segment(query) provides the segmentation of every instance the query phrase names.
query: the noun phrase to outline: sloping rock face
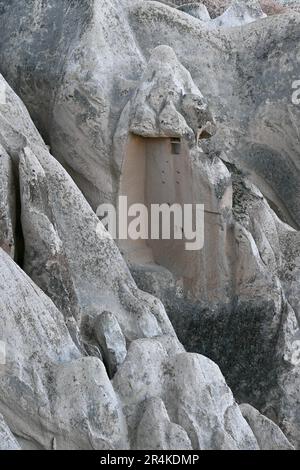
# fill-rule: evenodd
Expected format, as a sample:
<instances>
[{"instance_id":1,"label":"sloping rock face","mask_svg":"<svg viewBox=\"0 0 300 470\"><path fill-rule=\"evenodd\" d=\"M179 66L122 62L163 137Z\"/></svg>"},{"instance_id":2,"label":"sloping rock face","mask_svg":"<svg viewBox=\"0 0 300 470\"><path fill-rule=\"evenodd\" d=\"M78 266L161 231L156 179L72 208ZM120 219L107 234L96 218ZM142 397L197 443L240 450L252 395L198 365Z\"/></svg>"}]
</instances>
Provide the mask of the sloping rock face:
<instances>
[{"instance_id":1,"label":"sloping rock face","mask_svg":"<svg viewBox=\"0 0 300 470\"><path fill-rule=\"evenodd\" d=\"M166 348L160 341L139 340L132 344L125 362L114 378L113 383L125 406L128 424L133 436L138 424L139 412L143 417L137 434L137 446L140 447L143 442L141 435L141 431L148 408L151 404L147 399L149 393L157 399L163 398L169 417L173 423L178 423L177 431L182 435L183 442L188 445L183 429L188 433L192 448L203 449L254 449L258 448L257 444L242 421L237 413L236 403L232 400L232 395L225 382L217 366L207 359L196 354L178 353L174 355L173 349ZM168 439L172 438L172 432L169 428ZM165 412L159 420L167 419ZM212 388L215 392L213 396L209 393ZM146 381L148 388L143 385ZM146 411L142 410L145 405ZM203 413L204 408L208 411Z\"/></svg>"},{"instance_id":2,"label":"sloping rock face","mask_svg":"<svg viewBox=\"0 0 300 470\"><path fill-rule=\"evenodd\" d=\"M16 202L14 199L15 190L13 172L13 166L10 158L2 146L0 149L1 154L0 163L0 177L2 182L1 186L0 201L0 238L0 247L13 257L15 254L15 237L14 237L16 225Z\"/></svg>"},{"instance_id":3,"label":"sloping rock face","mask_svg":"<svg viewBox=\"0 0 300 470\"><path fill-rule=\"evenodd\" d=\"M2 416L0 416L0 450L20 450L20 447L18 443L4 421Z\"/></svg>"},{"instance_id":4,"label":"sloping rock face","mask_svg":"<svg viewBox=\"0 0 300 470\"><path fill-rule=\"evenodd\" d=\"M230 6L223 14L216 18L211 22L211 26L216 28L225 27L231 27L242 26L240 25L251 23L259 19L267 17L262 10L259 1L243 2L237 1Z\"/></svg>"},{"instance_id":5,"label":"sloping rock face","mask_svg":"<svg viewBox=\"0 0 300 470\"><path fill-rule=\"evenodd\" d=\"M237 3L219 17L207 21L161 2L130 0L103 0L66 3L56 0L25 2L0 0L0 71L27 106L34 121L51 150L51 156L24 107L1 77L0 86L0 245L3 270L1 301L4 326L8 309L14 313L4 330L3 339L11 328L26 328L40 319L27 343L20 332L20 351L9 388L4 377L2 414L13 433L41 448L152 448L251 449L267 445L246 423L217 366L196 352L207 355L219 365L238 402L250 403L280 426L295 447L300 446L299 395L299 192L299 106L293 102L293 82L300 77L299 52L300 16L291 10L266 18L254 1ZM126 195L131 202L156 203L201 203L205 205L204 249L187 252L181 242L120 245L135 281L118 249L95 215L99 203L116 202L119 195ZM59 424L58 418L65 391L76 380L81 384L72 388L77 415L67 408ZM39 364L36 377L33 372L24 377L19 371L32 355ZM97 403L99 382L112 417ZM62 340L51 345L52 338L43 340L49 329ZM26 389L24 406L19 405L19 387ZM274 427L262 420L272 442ZM31 435L23 413L30 409ZM169 319L189 353L183 352ZM148 444L144 437L153 428L153 438ZM109 421L109 429L103 431L102 420ZM73 429L74 421L84 423L83 427ZM146 380L140 369L141 362L147 371ZM25 291L31 293L22 307Z\"/></svg>"},{"instance_id":6,"label":"sloping rock face","mask_svg":"<svg viewBox=\"0 0 300 470\"><path fill-rule=\"evenodd\" d=\"M278 426L273 422L261 414L251 406L247 404L243 404L239 406L243 415L249 424L253 431L262 450L293 450L293 446L289 442Z\"/></svg>"},{"instance_id":7,"label":"sloping rock face","mask_svg":"<svg viewBox=\"0 0 300 470\"><path fill-rule=\"evenodd\" d=\"M299 5L297 0L258 0L260 1L252 0L243 0L241 3L252 6L255 3L259 3L264 13L268 15L278 14L283 12L287 8L291 8L299 11ZM198 3L200 5L202 10L202 5L207 9L212 19L216 18L220 16L233 4L233 0L203 0ZM189 5L188 0L173 0L171 3L162 1L162 3L166 3L173 6L181 9L185 12L185 5Z\"/></svg>"},{"instance_id":8,"label":"sloping rock face","mask_svg":"<svg viewBox=\"0 0 300 470\"><path fill-rule=\"evenodd\" d=\"M187 3L178 7L178 9L187 13L203 21L210 21L210 15L205 5L204 4L196 3Z\"/></svg>"},{"instance_id":9,"label":"sloping rock face","mask_svg":"<svg viewBox=\"0 0 300 470\"><path fill-rule=\"evenodd\" d=\"M210 17L208 10L204 4L184 4L178 7L178 10L183 11L202 21L207 24L201 26L211 29L218 28L228 28L235 27L250 23L267 16L262 9L263 5L257 0L238 0L234 2L228 2L228 8L221 14L212 19Z\"/></svg>"},{"instance_id":10,"label":"sloping rock face","mask_svg":"<svg viewBox=\"0 0 300 470\"><path fill-rule=\"evenodd\" d=\"M1 295L1 336L6 344L6 365L0 376L1 396L1 411L14 434L35 443L37 448L53 449L100 448L119 448L126 447L126 429L123 416L119 409L118 402L103 365L99 359L82 357L71 338L61 314L50 300L18 267L1 248L1 277L0 281ZM107 427L103 428L103 421L107 422Z\"/></svg>"}]
</instances>

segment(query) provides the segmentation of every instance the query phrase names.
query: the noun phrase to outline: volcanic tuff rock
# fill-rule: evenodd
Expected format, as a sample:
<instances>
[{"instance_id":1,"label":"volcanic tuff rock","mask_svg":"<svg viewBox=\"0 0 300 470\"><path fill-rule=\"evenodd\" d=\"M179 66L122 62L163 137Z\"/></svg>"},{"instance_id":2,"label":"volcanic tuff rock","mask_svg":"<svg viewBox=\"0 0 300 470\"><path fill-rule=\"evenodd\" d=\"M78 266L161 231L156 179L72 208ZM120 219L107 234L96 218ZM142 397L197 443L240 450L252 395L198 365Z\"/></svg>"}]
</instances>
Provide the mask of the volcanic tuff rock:
<instances>
[{"instance_id":1,"label":"volcanic tuff rock","mask_svg":"<svg viewBox=\"0 0 300 470\"><path fill-rule=\"evenodd\" d=\"M111 312L104 312L97 317L94 328L95 335L102 350L103 354L110 376L113 376L119 367L125 360L127 352L126 345L126 341L116 318Z\"/></svg>"},{"instance_id":2,"label":"volcanic tuff rock","mask_svg":"<svg viewBox=\"0 0 300 470\"><path fill-rule=\"evenodd\" d=\"M9 429L4 421L2 416L0 414L0 450L19 450L20 448L16 440Z\"/></svg>"},{"instance_id":3,"label":"volcanic tuff rock","mask_svg":"<svg viewBox=\"0 0 300 470\"><path fill-rule=\"evenodd\" d=\"M146 446L143 438L146 416L142 411L147 399L161 397L160 407L166 407L164 425L163 418L151 447L176 448L179 441L184 448L189 447L192 439L194 448L217 448L216 432L225 445L234 449L257 448L256 440L216 365L202 356L186 354L178 341L162 306L158 300L138 290L117 248L67 173L51 155L36 130L24 106L0 76L1 86L5 87L6 102L1 107L1 144L5 149L1 158L10 159L20 183L20 192L14 194L15 200L19 199L24 243L24 268L49 296L42 292L5 251L0 248L0 335L6 347L6 362L1 367L0 381L1 395L0 411L24 449L125 449L129 447ZM202 430L204 417L210 421L209 407L216 425ZM200 382L205 394L205 406L197 400ZM99 355L95 354L97 342L103 353L108 372ZM206 375L213 367L217 371L209 382ZM221 404L216 405L219 389L224 391ZM4 173L1 183L7 186L8 173ZM7 445L7 430L0 445ZM184 418L188 413L193 417L193 424ZM178 391L174 397L173 375ZM108 373L115 376L113 381L109 381ZM109 307L114 314L103 312ZM60 312L49 297L61 308ZM130 348L126 355L126 342ZM76 244L72 249L71 238Z\"/></svg>"},{"instance_id":4,"label":"volcanic tuff rock","mask_svg":"<svg viewBox=\"0 0 300 470\"><path fill-rule=\"evenodd\" d=\"M190 8L185 5L200 5L200 8L205 7L209 13L210 17L213 19L223 14L234 2L234 0L202 0L198 2L190 3L186 0L171 0L173 1L157 0L176 8L178 8L184 11L187 7L188 11ZM268 15L272 15L281 13L287 8L291 8L299 12L300 8L298 0L243 0L239 3L241 3L252 6L255 3L260 5L264 13Z\"/></svg>"},{"instance_id":5,"label":"volcanic tuff rock","mask_svg":"<svg viewBox=\"0 0 300 470\"><path fill-rule=\"evenodd\" d=\"M254 408L247 404L239 405L243 415L249 424L259 444L261 450L293 450L293 446L289 443L285 436L280 429L276 424L261 414Z\"/></svg>"},{"instance_id":6,"label":"volcanic tuff rock","mask_svg":"<svg viewBox=\"0 0 300 470\"><path fill-rule=\"evenodd\" d=\"M205 5L204 4L196 3L186 3L178 7L178 9L187 13L203 21L210 21L210 16L208 11Z\"/></svg>"},{"instance_id":7,"label":"volcanic tuff rock","mask_svg":"<svg viewBox=\"0 0 300 470\"><path fill-rule=\"evenodd\" d=\"M299 143L300 107L292 103L292 81L300 79L300 14L289 9L266 18L255 1L234 3L228 10L205 16L203 8L166 6L165 2L133 0L30 1L0 1L0 151L0 340L6 342L7 363L0 375L0 413L23 448L87 448L220 449L291 448L277 424L295 447L300 447L299 394L300 390L299 353L300 208ZM98 204L117 201L119 195L126 195L131 203L205 203L204 249L192 253L185 250L183 241L120 242L118 248L95 214ZM235 399L258 409L242 406L245 421ZM4 429L3 444L12 436Z\"/></svg>"},{"instance_id":8,"label":"volcanic tuff rock","mask_svg":"<svg viewBox=\"0 0 300 470\"><path fill-rule=\"evenodd\" d=\"M195 144L196 138L200 138L202 133L213 135L215 130L213 118L201 93L194 83L189 73L179 62L173 50L167 46L160 46L154 49L146 69L141 78L141 83L132 99L129 120L130 124L129 131L143 137L184 137L190 145Z\"/></svg>"},{"instance_id":9,"label":"volcanic tuff rock","mask_svg":"<svg viewBox=\"0 0 300 470\"><path fill-rule=\"evenodd\" d=\"M14 258L15 252L16 206L14 198L15 193L12 161L2 146L0 146L0 152L1 156L0 161L0 176L1 180L0 193L0 247Z\"/></svg>"}]
</instances>

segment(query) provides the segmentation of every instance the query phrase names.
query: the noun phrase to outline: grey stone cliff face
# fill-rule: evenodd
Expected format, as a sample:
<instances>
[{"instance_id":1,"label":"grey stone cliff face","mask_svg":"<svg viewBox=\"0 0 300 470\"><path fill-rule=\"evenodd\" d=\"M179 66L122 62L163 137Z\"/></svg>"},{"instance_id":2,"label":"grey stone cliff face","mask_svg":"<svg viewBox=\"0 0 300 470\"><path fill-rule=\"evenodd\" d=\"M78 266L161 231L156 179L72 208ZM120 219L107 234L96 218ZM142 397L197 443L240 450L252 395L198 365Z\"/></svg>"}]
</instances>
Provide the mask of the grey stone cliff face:
<instances>
[{"instance_id":1,"label":"grey stone cliff face","mask_svg":"<svg viewBox=\"0 0 300 470\"><path fill-rule=\"evenodd\" d=\"M5 345L5 361L0 363L0 447L6 449L234 449L291 449L300 447L299 395L300 389L299 307L300 219L299 133L300 107L292 103L292 82L300 78L300 14L287 8L269 17L263 5L254 0L214 6L222 9L212 15L212 2L202 5L134 0L83 0L79 2L0 0L0 249L0 346ZM179 241L115 242L95 215L99 204L116 202L120 194L128 197L130 203L205 204L204 248L198 252L187 252Z\"/></svg>"},{"instance_id":2,"label":"grey stone cliff face","mask_svg":"<svg viewBox=\"0 0 300 470\"><path fill-rule=\"evenodd\" d=\"M216 448L215 428L204 428L202 420L210 405L217 421L217 431L232 449L258 448L256 439L243 417L220 371L208 358L186 353L178 341L161 303L150 295L138 290L114 242L109 236L72 180L61 166L50 154L35 128L24 106L1 77L1 84L5 89L5 104L1 106L1 116L6 116L5 125L1 127L1 142L16 170L21 191L14 198L20 198L25 255L23 266L35 281L36 285L14 261L11 254L0 248L0 286L1 340L5 345L5 361L1 367L0 381L1 393L0 409L6 422L24 448L48 449L123 449L149 446L142 432L145 420L141 409L146 399L159 398L167 421L155 436L154 448L176 447L179 441L184 448L189 447L193 438L195 448ZM204 408L197 400L199 380L206 388L204 378L211 369L214 383L206 385L226 392L218 409L209 394ZM1 436L1 446L13 446L13 441L5 427ZM186 408L196 415L192 426L178 418L187 414ZM173 400L173 374L181 400ZM233 426L234 434L227 437L227 426ZM5 188L8 176L5 172L2 179ZM59 197L59 204L51 201L52 196ZM72 249L68 237L78 244ZM139 437L134 437L141 419ZM73 219L71 209L77 212ZM78 230L75 238L72 230ZM144 375L146 369L150 379ZM177 369L182 361L182 369Z\"/></svg>"}]
</instances>

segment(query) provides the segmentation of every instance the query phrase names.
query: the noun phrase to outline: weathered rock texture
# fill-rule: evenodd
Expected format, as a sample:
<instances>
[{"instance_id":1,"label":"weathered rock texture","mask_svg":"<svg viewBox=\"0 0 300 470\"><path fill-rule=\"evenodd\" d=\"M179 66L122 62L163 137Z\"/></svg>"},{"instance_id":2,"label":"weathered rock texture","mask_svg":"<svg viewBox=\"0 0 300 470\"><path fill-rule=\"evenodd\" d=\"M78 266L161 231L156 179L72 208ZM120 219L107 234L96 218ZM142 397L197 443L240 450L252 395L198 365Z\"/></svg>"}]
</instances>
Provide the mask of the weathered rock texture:
<instances>
[{"instance_id":1,"label":"weathered rock texture","mask_svg":"<svg viewBox=\"0 0 300 470\"><path fill-rule=\"evenodd\" d=\"M174 349L167 349L159 340L138 340L132 344L125 362L116 375L113 381L114 387L118 392L124 405L129 429L134 436L144 404L149 406L147 399L149 395L163 399L171 421L178 424L177 431L184 437L183 429L185 429L194 449L254 449L258 448L256 440L241 420L231 392L227 386L217 366L206 358L195 354L189 354L182 352L174 353ZM141 440L140 428L138 428L137 441L138 446L146 446L148 442ZM170 426L167 435L168 440L172 438L172 430ZM146 414L142 414L142 427ZM185 437L183 442L188 442Z\"/></svg>"},{"instance_id":2,"label":"weathered rock texture","mask_svg":"<svg viewBox=\"0 0 300 470\"><path fill-rule=\"evenodd\" d=\"M258 448L257 442L217 367L205 357L185 353L177 339L161 303L149 295L138 290L117 248L67 173L50 154L33 125L25 108L1 77L1 83L5 88L6 103L0 114L5 120L0 133L4 161L9 160L18 174L20 207L25 251L23 267L33 279L30 279L4 250L0 247L0 337L5 346L5 361L1 368L0 381L1 395L0 410L14 435L18 436L23 448L46 449L108 449L145 448L176 449L178 445L184 448L211 449L219 446L216 434L226 447L236 449ZM152 400L158 399L164 412L158 424L146 420ZM144 434L146 425L159 427L151 442L146 442ZM6 427L3 432L3 446L14 445ZM200 383L206 402L197 402ZM211 413L215 426L205 425L204 416L209 421ZM6 189L8 176L7 171L1 181ZM208 372L214 368L213 378L206 378ZM186 417L189 413L193 416L192 425ZM218 404L220 390L225 392ZM115 376L112 383L108 375Z\"/></svg>"},{"instance_id":3,"label":"weathered rock texture","mask_svg":"<svg viewBox=\"0 0 300 470\"><path fill-rule=\"evenodd\" d=\"M261 450L293 450L293 446L289 442L283 433L278 426L269 419L262 415L254 408L247 404L239 405L243 415L247 421L253 431Z\"/></svg>"},{"instance_id":4,"label":"weathered rock texture","mask_svg":"<svg viewBox=\"0 0 300 470\"><path fill-rule=\"evenodd\" d=\"M69 334L62 315L47 296L41 291L1 249L0 254L1 259L0 282L1 295L0 300L1 324L0 336L6 344L6 365L0 376L1 398L0 410L14 434L35 443L37 448L53 449L116 448L126 447L126 427L122 413L119 409L118 401L101 360L90 357L83 358L72 340ZM104 428L103 422L107 423Z\"/></svg>"},{"instance_id":5,"label":"weathered rock texture","mask_svg":"<svg viewBox=\"0 0 300 470\"><path fill-rule=\"evenodd\" d=\"M18 443L8 427L4 421L2 416L0 414L0 450L20 450L20 447Z\"/></svg>"},{"instance_id":6,"label":"weathered rock texture","mask_svg":"<svg viewBox=\"0 0 300 470\"><path fill-rule=\"evenodd\" d=\"M259 3L263 11L268 15L278 14L284 12L286 8L292 8L299 12L299 5L298 0L242 0L240 3L251 5L255 3ZM202 1L193 3L193 5L197 5L201 5L201 10L203 5L207 9L212 19L218 17L224 13L224 11L234 3L234 0L200 0ZM168 2L162 1L162 2L174 7L185 10L185 5L192 5L192 3L190 3L186 0L172 0L172 2Z\"/></svg>"},{"instance_id":7,"label":"weathered rock texture","mask_svg":"<svg viewBox=\"0 0 300 470\"><path fill-rule=\"evenodd\" d=\"M277 424L295 447L300 447L299 391L299 318L300 208L299 135L300 107L292 102L293 82L300 79L300 14L290 9L267 17L255 0L236 3L214 15L206 1L212 20L198 9L141 0L83 0L79 2L0 0L0 72L26 105L39 133L24 106L1 76L0 81L0 289L0 340L8 340L8 360L12 341L18 346L7 373L1 376L1 414L24 448L139 448L250 449L287 444L270 420ZM205 204L204 249L194 252L186 251L184 241L162 240L119 243L123 256L94 213L100 203L116 203L118 195L127 195L130 203L198 203ZM249 403L269 418L247 411L248 426L224 380L223 373L238 402ZM170 321L188 352L178 341ZM261 428L268 434L263 441Z\"/></svg>"},{"instance_id":8,"label":"weathered rock texture","mask_svg":"<svg viewBox=\"0 0 300 470\"><path fill-rule=\"evenodd\" d=\"M16 202L14 197L15 193L15 187L12 161L2 146L0 148L1 155L0 160L0 176L1 180L0 193L0 247L13 257L15 254L15 240L16 218Z\"/></svg>"}]
</instances>

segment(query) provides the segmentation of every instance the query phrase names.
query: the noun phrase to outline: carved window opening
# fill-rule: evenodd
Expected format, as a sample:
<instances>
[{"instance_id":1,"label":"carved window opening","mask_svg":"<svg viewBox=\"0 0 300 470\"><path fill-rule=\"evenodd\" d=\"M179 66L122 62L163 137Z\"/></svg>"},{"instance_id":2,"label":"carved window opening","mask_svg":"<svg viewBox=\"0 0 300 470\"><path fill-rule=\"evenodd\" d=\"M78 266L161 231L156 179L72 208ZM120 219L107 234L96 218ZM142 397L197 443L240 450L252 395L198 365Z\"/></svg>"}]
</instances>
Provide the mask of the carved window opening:
<instances>
[{"instance_id":1,"label":"carved window opening","mask_svg":"<svg viewBox=\"0 0 300 470\"><path fill-rule=\"evenodd\" d=\"M180 155L181 151L181 139L179 138L171 138L171 153L174 155Z\"/></svg>"}]
</instances>

